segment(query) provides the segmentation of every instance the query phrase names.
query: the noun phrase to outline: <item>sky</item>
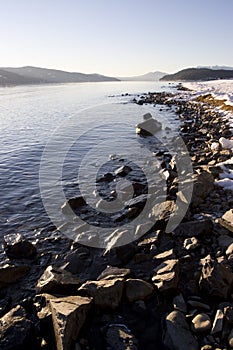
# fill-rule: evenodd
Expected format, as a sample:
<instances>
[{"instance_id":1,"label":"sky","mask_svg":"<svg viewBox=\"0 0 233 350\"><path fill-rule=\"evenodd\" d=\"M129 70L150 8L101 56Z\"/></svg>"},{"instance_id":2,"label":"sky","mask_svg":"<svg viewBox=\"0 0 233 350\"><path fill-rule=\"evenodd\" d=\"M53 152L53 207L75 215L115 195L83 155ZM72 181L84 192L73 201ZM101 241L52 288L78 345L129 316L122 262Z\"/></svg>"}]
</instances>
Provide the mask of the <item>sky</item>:
<instances>
[{"instance_id":1,"label":"sky","mask_svg":"<svg viewBox=\"0 0 233 350\"><path fill-rule=\"evenodd\" d=\"M6 0L0 0L0 67L38 66L87 73L97 73L112 76L130 76L143 74L152 71L160 71L168 73L172 73L187 67L220 65L233 66L233 0Z\"/></svg>"}]
</instances>

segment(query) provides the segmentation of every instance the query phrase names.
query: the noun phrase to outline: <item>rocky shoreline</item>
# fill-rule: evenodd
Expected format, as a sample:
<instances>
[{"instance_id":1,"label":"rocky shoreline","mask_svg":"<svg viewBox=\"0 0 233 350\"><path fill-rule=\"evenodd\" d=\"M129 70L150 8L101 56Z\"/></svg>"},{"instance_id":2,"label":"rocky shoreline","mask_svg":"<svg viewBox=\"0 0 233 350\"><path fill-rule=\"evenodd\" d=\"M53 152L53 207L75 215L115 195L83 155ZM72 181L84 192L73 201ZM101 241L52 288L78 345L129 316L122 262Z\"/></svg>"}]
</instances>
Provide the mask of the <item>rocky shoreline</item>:
<instances>
[{"instance_id":1,"label":"rocky shoreline","mask_svg":"<svg viewBox=\"0 0 233 350\"><path fill-rule=\"evenodd\" d=\"M53 240L60 241L60 249L52 254L46 254L37 249L21 235L8 235L4 240L4 247L9 263L0 267L0 350L43 349L112 349L116 350L137 349L188 349L192 350L205 349L233 349L233 214L231 209L233 205L232 191L223 189L215 182L223 171L220 164L232 158L232 149L223 147L232 136L230 128L222 117L221 112L216 112L207 101L183 100L178 94L160 93L148 93L133 101L139 105L152 104L174 109L181 122L180 133L188 149L193 166L193 179L194 187L192 201L182 222L172 233L166 233L165 228L177 196L185 202L186 198L177 189L177 170L166 151L160 150L155 155L161 159L166 177L168 192L166 206L158 221L148 233L133 243L112 249L106 253L100 249L87 247L58 236L51 237L51 251ZM135 202L128 206L126 216L137 213L138 204L144 200L143 189L136 207ZM226 163L229 169L233 169L233 163ZM25 285L30 291L25 294ZM186 90L180 85L180 91Z\"/></svg>"}]
</instances>

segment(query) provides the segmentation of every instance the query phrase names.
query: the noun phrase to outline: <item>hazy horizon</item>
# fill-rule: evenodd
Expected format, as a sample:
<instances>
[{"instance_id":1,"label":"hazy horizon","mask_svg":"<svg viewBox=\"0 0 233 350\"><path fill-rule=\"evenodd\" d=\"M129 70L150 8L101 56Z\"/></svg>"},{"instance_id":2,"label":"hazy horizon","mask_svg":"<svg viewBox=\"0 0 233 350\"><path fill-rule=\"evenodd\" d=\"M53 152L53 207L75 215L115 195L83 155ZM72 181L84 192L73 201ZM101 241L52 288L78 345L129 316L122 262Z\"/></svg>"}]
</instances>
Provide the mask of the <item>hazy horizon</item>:
<instances>
[{"instance_id":1,"label":"hazy horizon","mask_svg":"<svg viewBox=\"0 0 233 350\"><path fill-rule=\"evenodd\" d=\"M2 3L0 24L2 49L0 63L1 67L14 67L31 66L85 73L96 73L108 76L121 77L142 75L149 72L159 71L167 73L173 73L188 67L221 65L222 66L233 66L233 48L231 44L233 28L232 18L233 6L233 1L227 0L220 2L216 0L197 1L190 3L180 0L169 1L151 0L139 1L128 0L124 1L102 0L95 2L88 0L84 2L71 0L68 4L65 0L57 1L53 0L34 3L28 0L21 0L19 3L13 1Z\"/></svg>"}]
</instances>

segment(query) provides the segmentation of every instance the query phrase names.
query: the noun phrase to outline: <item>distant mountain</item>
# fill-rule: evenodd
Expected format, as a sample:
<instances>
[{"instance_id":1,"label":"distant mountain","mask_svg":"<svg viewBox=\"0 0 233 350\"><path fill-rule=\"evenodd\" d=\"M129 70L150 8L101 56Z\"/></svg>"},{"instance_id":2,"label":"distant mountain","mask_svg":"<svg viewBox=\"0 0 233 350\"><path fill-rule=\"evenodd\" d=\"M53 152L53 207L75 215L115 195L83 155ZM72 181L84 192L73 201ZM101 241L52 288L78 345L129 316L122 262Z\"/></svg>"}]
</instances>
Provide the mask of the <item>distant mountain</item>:
<instances>
[{"instance_id":1,"label":"distant mountain","mask_svg":"<svg viewBox=\"0 0 233 350\"><path fill-rule=\"evenodd\" d=\"M88 74L72 72L68 72L60 70L50 69L35 67L28 66L26 67L16 68L12 68L8 67L0 68L0 85L3 86L17 85L32 84L40 84L63 83L90 82L118 81L119 79L112 77L108 77L103 75L95 74Z\"/></svg>"},{"instance_id":2,"label":"distant mountain","mask_svg":"<svg viewBox=\"0 0 233 350\"><path fill-rule=\"evenodd\" d=\"M214 66L197 66L198 70L200 68L206 68L216 70L222 70L220 69L227 70L233 70L233 67L227 66L220 66L216 65Z\"/></svg>"},{"instance_id":3,"label":"distant mountain","mask_svg":"<svg viewBox=\"0 0 233 350\"><path fill-rule=\"evenodd\" d=\"M196 68L189 68L180 71L174 74L172 74L166 75L159 80L164 81L204 81L208 80L225 79L233 79L233 70L218 69Z\"/></svg>"},{"instance_id":4,"label":"distant mountain","mask_svg":"<svg viewBox=\"0 0 233 350\"><path fill-rule=\"evenodd\" d=\"M159 71L154 71L156 72L150 72L146 74L138 76L128 77L120 77L119 79L122 81L159 81L163 76L167 74Z\"/></svg>"}]
</instances>

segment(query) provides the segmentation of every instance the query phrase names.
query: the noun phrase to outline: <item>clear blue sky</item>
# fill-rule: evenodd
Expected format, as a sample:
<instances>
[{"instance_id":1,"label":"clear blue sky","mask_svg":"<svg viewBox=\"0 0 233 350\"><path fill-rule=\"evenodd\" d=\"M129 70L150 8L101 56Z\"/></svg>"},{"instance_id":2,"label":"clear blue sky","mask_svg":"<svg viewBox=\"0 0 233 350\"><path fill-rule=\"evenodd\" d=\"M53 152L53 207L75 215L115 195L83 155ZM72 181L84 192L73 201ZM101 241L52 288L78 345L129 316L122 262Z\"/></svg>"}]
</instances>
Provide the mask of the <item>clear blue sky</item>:
<instances>
[{"instance_id":1,"label":"clear blue sky","mask_svg":"<svg viewBox=\"0 0 233 350\"><path fill-rule=\"evenodd\" d=\"M168 72L173 72L189 66L206 65L228 65L233 66L233 0L0 0L0 66L20 66L31 65L89 73L97 72L103 74L115 76L123 76L143 74L150 71L158 70Z\"/></svg>"}]
</instances>

